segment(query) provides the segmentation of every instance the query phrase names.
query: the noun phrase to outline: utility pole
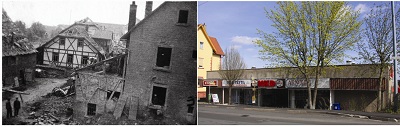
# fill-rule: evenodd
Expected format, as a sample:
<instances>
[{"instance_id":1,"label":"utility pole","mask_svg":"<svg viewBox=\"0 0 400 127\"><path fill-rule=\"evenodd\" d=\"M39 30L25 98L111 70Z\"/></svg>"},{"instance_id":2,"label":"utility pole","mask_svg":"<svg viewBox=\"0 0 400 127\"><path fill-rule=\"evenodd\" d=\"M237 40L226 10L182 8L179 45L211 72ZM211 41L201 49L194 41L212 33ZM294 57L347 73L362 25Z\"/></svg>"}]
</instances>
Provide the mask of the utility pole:
<instances>
[{"instance_id":1,"label":"utility pole","mask_svg":"<svg viewBox=\"0 0 400 127\"><path fill-rule=\"evenodd\" d=\"M394 64L393 66L394 70L393 68L394 78L393 76L394 82L394 89L393 98L394 96L393 100L394 100L393 112L397 112L398 108L398 98L397 96L398 92L398 88L397 73L396 69L397 70L396 66L397 62L397 59L394 59L393 64ZM396 46L396 33L395 18L395 14L394 1L391 2L392 6L392 17L393 33L393 49L394 57L397 57Z\"/></svg>"}]
</instances>

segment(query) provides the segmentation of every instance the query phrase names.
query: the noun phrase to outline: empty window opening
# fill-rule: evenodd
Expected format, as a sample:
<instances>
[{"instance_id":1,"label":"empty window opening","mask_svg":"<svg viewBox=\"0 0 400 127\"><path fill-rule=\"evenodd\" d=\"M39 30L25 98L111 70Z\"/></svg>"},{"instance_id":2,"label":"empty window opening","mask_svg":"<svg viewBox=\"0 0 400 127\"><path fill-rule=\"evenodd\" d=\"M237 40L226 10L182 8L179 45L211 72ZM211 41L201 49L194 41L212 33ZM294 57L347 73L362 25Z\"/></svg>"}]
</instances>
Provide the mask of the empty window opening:
<instances>
[{"instance_id":1,"label":"empty window opening","mask_svg":"<svg viewBox=\"0 0 400 127\"><path fill-rule=\"evenodd\" d=\"M169 68L170 65L171 55L172 48L170 48L158 47L157 58L156 66L159 67Z\"/></svg>"},{"instance_id":2,"label":"empty window opening","mask_svg":"<svg viewBox=\"0 0 400 127\"><path fill-rule=\"evenodd\" d=\"M59 60L59 54L57 52L53 52L52 55L52 61L58 62Z\"/></svg>"},{"instance_id":3,"label":"empty window opening","mask_svg":"<svg viewBox=\"0 0 400 127\"><path fill-rule=\"evenodd\" d=\"M152 101L151 101L153 105L159 105L163 106L165 105L166 93L167 88L160 87L154 86L153 85Z\"/></svg>"},{"instance_id":4,"label":"empty window opening","mask_svg":"<svg viewBox=\"0 0 400 127\"><path fill-rule=\"evenodd\" d=\"M188 19L188 10L180 10L179 13L179 18L178 23L187 23Z\"/></svg>"},{"instance_id":5,"label":"empty window opening","mask_svg":"<svg viewBox=\"0 0 400 127\"><path fill-rule=\"evenodd\" d=\"M88 56L82 56L81 64L86 65L88 62L88 58L89 60Z\"/></svg>"},{"instance_id":6,"label":"empty window opening","mask_svg":"<svg viewBox=\"0 0 400 127\"><path fill-rule=\"evenodd\" d=\"M204 43L205 42L200 42L200 49L203 49Z\"/></svg>"},{"instance_id":7,"label":"empty window opening","mask_svg":"<svg viewBox=\"0 0 400 127\"><path fill-rule=\"evenodd\" d=\"M73 54L67 54L67 63L73 63Z\"/></svg>"},{"instance_id":8,"label":"empty window opening","mask_svg":"<svg viewBox=\"0 0 400 127\"><path fill-rule=\"evenodd\" d=\"M194 109L195 108L191 106L189 107L188 108L188 113L193 113Z\"/></svg>"},{"instance_id":9,"label":"empty window opening","mask_svg":"<svg viewBox=\"0 0 400 127\"><path fill-rule=\"evenodd\" d=\"M120 92L116 92L116 90L111 98L112 100L114 98L119 99L120 95ZM107 93L107 99L109 99L113 92L114 91L108 90Z\"/></svg>"},{"instance_id":10,"label":"empty window opening","mask_svg":"<svg viewBox=\"0 0 400 127\"><path fill-rule=\"evenodd\" d=\"M60 45L65 45L65 38L60 38Z\"/></svg>"},{"instance_id":11,"label":"empty window opening","mask_svg":"<svg viewBox=\"0 0 400 127\"><path fill-rule=\"evenodd\" d=\"M193 50L192 53L192 58L195 59L197 58L197 50Z\"/></svg>"},{"instance_id":12,"label":"empty window opening","mask_svg":"<svg viewBox=\"0 0 400 127\"><path fill-rule=\"evenodd\" d=\"M96 113L96 104L88 103L87 108L87 115L92 116L94 116Z\"/></svg>"},{"instance_id":13,"label":"empty window opening","mask_svg":"<svg viewBox=\"0 0 400 127\"><path fill-rule=\"evenodd\" d=\"M82 39L78 39L77 47L78 46L79 47L83 47L84 43L84 40Z\"/></svg>"},{"instance_id":14,"label":"empty window opening","mask_svg":"<svg viewBox=\"0 0 400 127\"><path fill-rule=\"evenodd\" d=\"M15 65L17 60L16 61L16 57L14 56L10 56L8 60L8 65Z\"/></svg>"}]
</instances>

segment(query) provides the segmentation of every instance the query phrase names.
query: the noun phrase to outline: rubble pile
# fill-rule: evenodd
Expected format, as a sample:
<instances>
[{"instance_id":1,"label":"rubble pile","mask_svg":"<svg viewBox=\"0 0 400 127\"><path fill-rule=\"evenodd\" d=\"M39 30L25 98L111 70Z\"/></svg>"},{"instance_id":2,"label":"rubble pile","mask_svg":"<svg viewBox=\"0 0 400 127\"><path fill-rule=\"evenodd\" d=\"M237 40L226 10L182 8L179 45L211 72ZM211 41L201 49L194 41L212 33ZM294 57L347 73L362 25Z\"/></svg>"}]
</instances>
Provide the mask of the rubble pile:
<instances>
[{"instance_id":1,"label":"rubble pile","mask_svg":"<svg viewBox=\"0 0 400 127\"><path fill-rule=\"evenodd\" d=\"M27 122L32 125L58 125L63 124L70 125L74 125L78 124L71 119L72 113L72 105L74 100L74 96L64 97L50 96L46 96L41 100L29 105L28 112L30 112L28 117L26 121Z\"/></svg>"}]
</instances>

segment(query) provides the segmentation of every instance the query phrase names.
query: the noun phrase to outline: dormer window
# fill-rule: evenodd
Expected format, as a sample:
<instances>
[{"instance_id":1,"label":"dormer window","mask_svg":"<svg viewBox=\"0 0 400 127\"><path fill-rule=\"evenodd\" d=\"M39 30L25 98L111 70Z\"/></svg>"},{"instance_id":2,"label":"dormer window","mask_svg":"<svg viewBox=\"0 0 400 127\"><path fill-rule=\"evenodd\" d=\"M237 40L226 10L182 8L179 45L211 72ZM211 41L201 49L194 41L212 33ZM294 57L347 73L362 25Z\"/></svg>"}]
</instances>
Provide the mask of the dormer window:
<instances>
[{"instance_id":1,"label":"dormer window","mask_svg":"<svg viewBox=\"0 0 400 127\"><path fill-rule=\"evenodd\" d=\"M178 23L187 23L188 21L188 10L180 10L179 12L179 16Z\"/></svg>"}]
</instances>

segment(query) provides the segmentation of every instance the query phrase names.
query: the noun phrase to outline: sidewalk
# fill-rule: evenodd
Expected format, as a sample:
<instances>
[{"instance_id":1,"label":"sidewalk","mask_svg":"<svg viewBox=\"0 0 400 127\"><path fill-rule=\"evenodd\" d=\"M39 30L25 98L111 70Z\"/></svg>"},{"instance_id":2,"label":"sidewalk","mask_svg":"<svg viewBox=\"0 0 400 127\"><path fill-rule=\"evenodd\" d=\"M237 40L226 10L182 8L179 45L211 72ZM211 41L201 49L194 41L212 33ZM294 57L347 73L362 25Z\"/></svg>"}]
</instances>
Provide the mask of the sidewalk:
<instances>
[{"instance_id":1,"label":"sidewalk","mask_svg":"<svg viewBox=\"0 0 400 127\"><path fill-rule=\"evenodd\" d=\"M400 114L391 114L387 113L369 112L354 111L338 110L325 110L317 109L313 110L307 109L297 109L285 108L265 107L261 107L253 105L239 105L235 104L231 105L221 104L211 104L203 102L198 102L198 105L202 105L211 107L212 106L224 108L231 108L249 110L256 110L271 111L275 110L280 111L294 111L312 113L321 113L335 115L340 115L344 116L351 117L366 119L371 119L384 121L388 121L399 122L400 120Z\"/></svg>"}]
</instances>

